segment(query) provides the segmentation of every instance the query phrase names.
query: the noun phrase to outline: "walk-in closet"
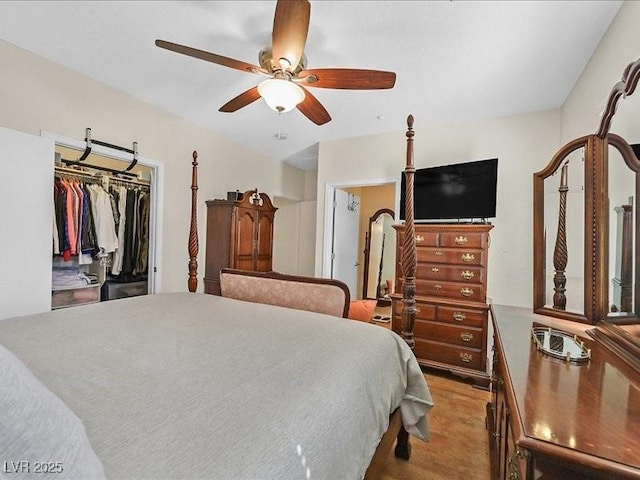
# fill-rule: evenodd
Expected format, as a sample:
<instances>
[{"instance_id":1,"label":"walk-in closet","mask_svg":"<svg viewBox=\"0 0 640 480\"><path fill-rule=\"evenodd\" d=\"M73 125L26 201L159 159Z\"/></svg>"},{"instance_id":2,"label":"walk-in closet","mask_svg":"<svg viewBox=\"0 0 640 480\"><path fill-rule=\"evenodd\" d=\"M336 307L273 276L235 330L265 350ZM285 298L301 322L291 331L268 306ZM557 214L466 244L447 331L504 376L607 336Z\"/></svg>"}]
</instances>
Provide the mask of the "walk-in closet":
<instances>
[{"instance_id":1,"label":"walk-in closet","mask_svg":"<svg viewBox=\"0 0 640 480\"><path fill-rule=\"evenodd\" d=\"M105 155L80 151L57 144L55 148L55 162L53 183L54 201L54 218L52 236L52 287L51 308L55 309L146 294L151 292L149 273L154 271L153 252L152 212L154 208L153 167L137 163L135 143L132 149L120 148L116 158Z\"/></svg>"}]
</instances>

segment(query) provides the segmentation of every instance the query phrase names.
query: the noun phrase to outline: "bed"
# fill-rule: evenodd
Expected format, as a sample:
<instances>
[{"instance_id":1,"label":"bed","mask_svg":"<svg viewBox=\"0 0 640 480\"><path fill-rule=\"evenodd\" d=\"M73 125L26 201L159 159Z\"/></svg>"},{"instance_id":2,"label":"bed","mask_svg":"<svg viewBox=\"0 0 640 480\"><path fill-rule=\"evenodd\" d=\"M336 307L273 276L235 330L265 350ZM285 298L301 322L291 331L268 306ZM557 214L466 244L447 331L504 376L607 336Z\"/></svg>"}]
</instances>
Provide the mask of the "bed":
<instances>
[{"instance_id":1,"label":"bed","mask_svg":"<svg viewBox=\"0 0 640 480\"><path fill-rule=\"evenodd\" d=\"M0 320L0 478L113 479L373 479L379 472L397 434L396 456L409 457L408 434L428 440L427 412L433 404L426 382L410 347L412 319L406 317L403 338L384 328L331 315L253 301L195 293L162 293ZM197 156L193 154L192 223L189 245L189 291L197 289L197 225L194 229L197 182ZM407 169L412 169L412 148L408 142ZM409 289L404 310L411 315L411 293Z\"/></svg>"}]
</instances>

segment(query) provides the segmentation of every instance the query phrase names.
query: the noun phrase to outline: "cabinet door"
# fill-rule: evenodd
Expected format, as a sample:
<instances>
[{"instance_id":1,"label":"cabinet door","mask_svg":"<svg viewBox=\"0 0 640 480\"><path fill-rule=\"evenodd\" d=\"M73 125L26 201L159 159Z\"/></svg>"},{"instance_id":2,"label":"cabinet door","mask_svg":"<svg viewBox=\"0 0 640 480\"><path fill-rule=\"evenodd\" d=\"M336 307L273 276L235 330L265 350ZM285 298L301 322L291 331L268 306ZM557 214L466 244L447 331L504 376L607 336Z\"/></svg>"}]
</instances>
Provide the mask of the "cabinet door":
<instances>
[{"instance_id":1,"label":"cabinet door","mask_svg":"<svg viewBox=\"0 0 640 480\"><path fill-rule=\"evenodd\" d=\"M235 233L235 260L232 267L243 270L254 270L254 258L255 242L257 226L257 211L252 209L238 208L236 212Z\"/></svg>"},{"instance_id":2,"label":"cabinet door","mask_svg":"<svg viewBox=\"0 0 640 480\"><path fill-rule=\"evenodd\" d=\"M273 234L273 222L274 216L272 212L267 213L261 212L258 217L259 219L257 225L257 237L256 242L257 248L255 254L255 271L266 272L272 270L272 256Z\"/></svg>"}]
</instances>

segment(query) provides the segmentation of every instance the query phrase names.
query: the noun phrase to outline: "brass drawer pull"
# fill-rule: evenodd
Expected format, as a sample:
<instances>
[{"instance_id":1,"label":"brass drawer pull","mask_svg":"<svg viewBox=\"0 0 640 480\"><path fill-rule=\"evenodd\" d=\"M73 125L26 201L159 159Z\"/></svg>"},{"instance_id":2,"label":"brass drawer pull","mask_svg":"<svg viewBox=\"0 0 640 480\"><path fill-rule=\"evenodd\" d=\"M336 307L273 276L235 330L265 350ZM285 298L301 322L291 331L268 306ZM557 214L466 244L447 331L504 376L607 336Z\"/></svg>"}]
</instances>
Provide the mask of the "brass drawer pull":
<instances>
[{"instance_id":1,"label":"brass drawer pull","mask_svg":"<svg viewBox=\"0 0 640 480\"><path fill-rule=\"evenodd\" d=\"M473 340L473 334L468 332L463 332L460 334L460 338L465 342L469 342Z\"/></svg>"},{"instance_id":2,"label":"brass drawer pull","mask_svg":"<svg viewBox=\"0 0 640 480\"><path fill-rule=\"evenodd\" d=\"M470 279L474 278L474 273L470 271L466 270L468 271L462 271L461 273L461 277L466 280L470 280Z\"/></svg>"},{"instance_id":3,"label":"brass drawer pull","mask_svg":"<svg viewBox=\"0 0 640 480\"><path fill-rule=\"evenodd\" d=\"M420 244L424 242L424 237L421 235L416 235L415 238L415 242L416 244Z\"/></svg>"},{"instance_id":4,"label":"brass drawer pull","mask_svg":"<svg viewBox=\"0 0 640 480\"><path fill-rule=\"evenodd\" d=\"M435 254L437 256L442 256L443 254L444 253L440 251L436 251Z\"/></svg>"},{"instance_id":5,"label":"brass drawer pull","mask_svg":"<svg viewBox=\"0 0 640 480\"><path fill-rule=\"evenodd\" d=\"M466 315L464 313L460 312L454 312L453 315L453 319L460 322L464 321L466 319Z\"/></svg>"},{"instance_id":6,"label":"brass drawer pull","mask_svg":"<svg viewBox=\"0 0 640 480\"><path fill-rule=\"evenodd\" d=\"M460 292L463 296L468 297L472 295L473 295L474 291L472 289L465 287L460 290Z\"/></svg>"},{"instance_id":7,"label":"brass drawer pull","mask_svg":"<svg viewBox=\"0 0 640 480\"><path fill-rule=\"evenodd\" d=\"M443 286L439 284L435 284L434 287L436 290L440 290L442 287Z\"/></svg>"},{"instance_id":8,"label":"brass drawer pull","mask_svg":"<svg viewBox=\"0 0 640 480\"><path fill-rule=\"evenodd\" d=\"M439 272L439 268L435 267L434 266L431 270L433 271L431 272L437 273Z\"/></svg>"},{"instance_id":9,"label":"brass drawer pull","mask_svg":"<svg viewBox=\"0 0 640 480\"><path fill-rule=\"evenodd\" d=\"M473 359L473 355L468 353L460 353L459 356L462 362L466 363L470 363Z\"/></svg>"},{"instance_id":10,"label":"brass drawer pull","mask_svg":"<svg viewBox=\"0 0 640 480\"><path fill-rule=\"evenodd\" d=\"M468 253L463 253L461 257L462 261L469 263L474 261L475 259L475 255Z\"/></svg>"},{"instance_id":11,"label":"brass drawer pull","mask_svg":"<svg viewBox=\"0 0 640 480\"><path fill-rule=\"evenodd\" d=\"M461 245L466 244L468 240L467 237L463 236L459 236L454 239L456 244Z\"/></svg>"}]
</instances>

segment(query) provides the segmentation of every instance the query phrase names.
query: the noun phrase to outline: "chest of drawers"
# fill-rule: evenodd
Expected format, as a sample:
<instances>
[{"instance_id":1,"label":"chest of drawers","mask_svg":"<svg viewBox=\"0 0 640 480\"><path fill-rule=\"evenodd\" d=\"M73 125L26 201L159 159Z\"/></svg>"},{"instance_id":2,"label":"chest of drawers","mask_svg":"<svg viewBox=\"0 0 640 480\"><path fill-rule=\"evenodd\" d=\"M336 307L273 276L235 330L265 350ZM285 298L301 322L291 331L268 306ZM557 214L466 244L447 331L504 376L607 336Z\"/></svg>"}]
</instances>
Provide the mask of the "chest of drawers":
<instances>
[{"instance_id":1,"label":"chest of drawers","mask_svg":"<svg viewBox=\"0 0 640 480\"><path fill-rule=\"evenodd\" d=\"M480 386L487 386L489 382L487 371L487 348L488 306L486 302L487 284L487 268L490 225L464 224L430 224L426 225L415 225L415 238L417 262L415 283L417 312L414 327L415 353L420 365L446 370L463 377L470 378ZM402 328L402 269L400 263L405 226L399 225L397 229L396 256L397 260L395 286L396 294L392 295L393 327L398 334Z\"/></svg>"}]
</instances>

